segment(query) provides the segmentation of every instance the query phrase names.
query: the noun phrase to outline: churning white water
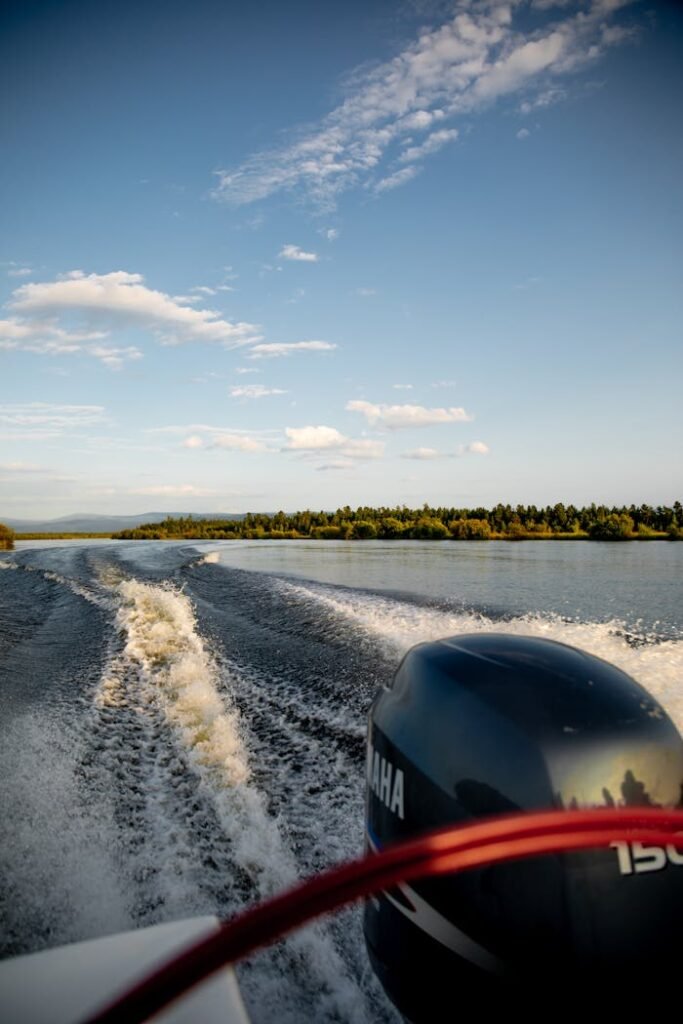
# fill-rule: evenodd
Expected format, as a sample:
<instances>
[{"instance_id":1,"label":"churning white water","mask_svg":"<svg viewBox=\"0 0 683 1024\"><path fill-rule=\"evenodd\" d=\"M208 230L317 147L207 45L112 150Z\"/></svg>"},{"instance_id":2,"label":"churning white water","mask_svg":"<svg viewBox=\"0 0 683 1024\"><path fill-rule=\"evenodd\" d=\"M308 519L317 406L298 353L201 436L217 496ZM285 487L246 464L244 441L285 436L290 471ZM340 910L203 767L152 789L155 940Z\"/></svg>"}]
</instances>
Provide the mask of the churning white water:
<instances>
[{"instance_id":1,"label":"churning white water","mask_svg":"<svg viewBox=\"0 0 683 1024\"><path fill-rule=\"evenodd\" d=\"M0 949L7 955L157 922L210 913L223 916L362 850L366 715L374 695L412 644L455 634L491 631L541 636L575 645L616 664L649 688L683 729L682 545L649 545L634 553L586 545L557 546L339 545L322 544L189 546L154 544L30 547L1 558L0 613L0 818ZM396 1021L365 958L358 907L306 930L242 965L239 973L255 1024Z\"/></svg>"}]
</instances>

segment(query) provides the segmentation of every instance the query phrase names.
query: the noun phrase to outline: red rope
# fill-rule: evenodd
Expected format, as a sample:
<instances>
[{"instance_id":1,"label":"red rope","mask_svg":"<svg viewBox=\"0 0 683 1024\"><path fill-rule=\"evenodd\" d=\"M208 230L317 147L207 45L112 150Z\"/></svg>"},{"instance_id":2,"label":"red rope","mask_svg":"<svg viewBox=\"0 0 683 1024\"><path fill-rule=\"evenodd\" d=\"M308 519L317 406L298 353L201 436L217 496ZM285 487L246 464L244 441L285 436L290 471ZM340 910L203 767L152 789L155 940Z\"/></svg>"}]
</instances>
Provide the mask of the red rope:
<instances>
[{"instance_id":1,"label":"red rope","mask_svg":"<svg viewBox=\"0 0 683 1024\"><path fill-rule=\"evenodd\" d=\"M147 1019L203 979L225 966L272 942L311 919L357 899L406 880L461 871L525 857L603 847L618 841L683 846L683 835L672 834L683 829L683 812L644 808L579 811L558 811L511 815L463 827L451 827L426 834L330 870L307 881L285 893L243 911L206 938L200 940L158 968L88 1020L85 1024L136 1024Z\"/></svg>"}]
</instances>

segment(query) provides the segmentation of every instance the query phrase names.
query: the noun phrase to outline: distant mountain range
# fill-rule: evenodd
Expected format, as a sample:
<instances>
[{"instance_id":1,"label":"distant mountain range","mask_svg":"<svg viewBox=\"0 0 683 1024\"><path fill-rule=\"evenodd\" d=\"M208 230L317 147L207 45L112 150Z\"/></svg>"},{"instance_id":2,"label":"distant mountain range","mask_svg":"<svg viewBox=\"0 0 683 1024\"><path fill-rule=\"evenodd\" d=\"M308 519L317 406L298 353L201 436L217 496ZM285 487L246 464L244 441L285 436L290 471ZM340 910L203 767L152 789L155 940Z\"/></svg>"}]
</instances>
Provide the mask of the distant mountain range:
<instances>
[{"instance_id":1,"label":"distant mountain range","mask_svg":"<svg viewBox=\"0 0 683 1024\"><path fill-rule=\"evenodd\" d=\"M0 516L1 521L17 533L109 533L133 528L146 523L160 522L168 517L183 518L191 515L195 519L224 519L243 520L245 513L225 513L151 512L132 516L117 516L83 513L50 520L25 520L8 518Z\"/></svg>"}]
</instances>

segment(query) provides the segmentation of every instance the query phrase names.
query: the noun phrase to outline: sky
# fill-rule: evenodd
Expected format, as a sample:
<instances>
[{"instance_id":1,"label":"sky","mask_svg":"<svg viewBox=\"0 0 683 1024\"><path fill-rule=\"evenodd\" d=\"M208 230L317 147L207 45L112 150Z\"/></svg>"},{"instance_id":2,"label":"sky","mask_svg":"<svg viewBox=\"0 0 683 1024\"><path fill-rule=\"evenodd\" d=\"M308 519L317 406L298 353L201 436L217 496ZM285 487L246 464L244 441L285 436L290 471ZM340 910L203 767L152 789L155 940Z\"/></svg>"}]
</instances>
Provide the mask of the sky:
<instances>
[{"instance_id":1,"label":"sky","mask_svg":"<svg viewBox=\"0 0 683 1024\"><path fill-rule=\"evenodd\" d=\"M48 518L83 512L132 514L150 511L243 512L367 505L619 504L670 504L683 494L680 423L683 302L683 4L616 0L455 0L234 1L5 0L0 19L0 517Z\"/></svg>"}]
</instances>

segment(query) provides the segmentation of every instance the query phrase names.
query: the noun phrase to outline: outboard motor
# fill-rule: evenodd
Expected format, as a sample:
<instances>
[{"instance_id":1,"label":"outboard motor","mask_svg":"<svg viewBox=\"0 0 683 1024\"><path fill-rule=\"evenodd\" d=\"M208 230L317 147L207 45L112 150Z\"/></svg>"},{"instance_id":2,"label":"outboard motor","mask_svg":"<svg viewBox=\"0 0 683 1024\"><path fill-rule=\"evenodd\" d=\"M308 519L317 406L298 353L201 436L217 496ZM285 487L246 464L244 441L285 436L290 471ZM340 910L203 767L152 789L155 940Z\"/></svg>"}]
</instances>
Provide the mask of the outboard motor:
<instances>
[{"instance_id":1,"label":"outboard motor","mask_svg":"<svg viewBox=\"0 0 683 1024\"><path fill-rule=\"evenodd\" d=\"M367 770L367 844L372 850L435 828L518 811L644 806L683 808L683 739L660 705L632 678L603 660L553 641L499 634L477 634L423 644L406 654L390 686L379 692L370 713ZM638 995L678 980L683 949L683 851L623 842L610 849L542 857L399 885L366 903L365 934L371 962L392 1001L412 1024L455 1019L470 998L478 1008L530 1007L552 994L554 1008L583 1004L587 995L603 994L613 1006L631 1006Z\"/></svg>"}]
</instances>

